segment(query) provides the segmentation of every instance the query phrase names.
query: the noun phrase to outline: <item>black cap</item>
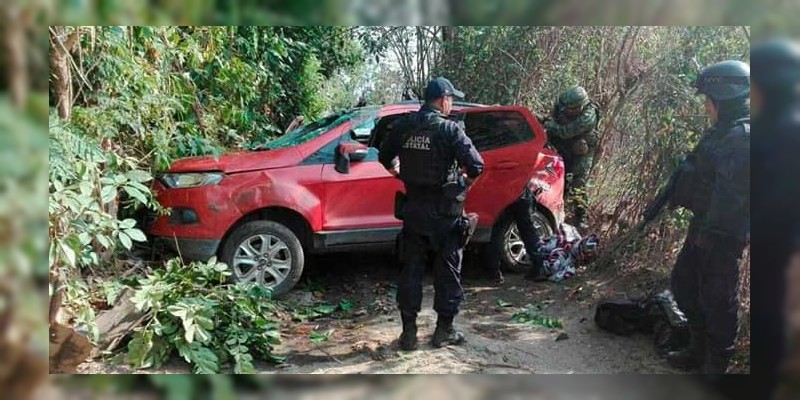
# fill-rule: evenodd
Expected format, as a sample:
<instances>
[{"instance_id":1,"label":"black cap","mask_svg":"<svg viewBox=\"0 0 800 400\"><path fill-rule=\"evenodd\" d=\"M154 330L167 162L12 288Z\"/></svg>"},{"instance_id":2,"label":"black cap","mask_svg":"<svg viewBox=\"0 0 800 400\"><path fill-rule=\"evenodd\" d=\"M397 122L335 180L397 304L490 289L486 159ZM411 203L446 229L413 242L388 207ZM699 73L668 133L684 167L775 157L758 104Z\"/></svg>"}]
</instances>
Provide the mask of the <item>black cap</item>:
<instances>
[{"instance_id":1,"label":"black cap","mask_svg":"<svg viewBox=\"0 0 800 400\"><path fill-rule=\"evenodd\" d=\"M429 81L425 91L425 100L432 100L448 96L453 96L462 99L464 98L464 93L456 89L450 81L442 76Z\"/></svg>"}]
</instances>

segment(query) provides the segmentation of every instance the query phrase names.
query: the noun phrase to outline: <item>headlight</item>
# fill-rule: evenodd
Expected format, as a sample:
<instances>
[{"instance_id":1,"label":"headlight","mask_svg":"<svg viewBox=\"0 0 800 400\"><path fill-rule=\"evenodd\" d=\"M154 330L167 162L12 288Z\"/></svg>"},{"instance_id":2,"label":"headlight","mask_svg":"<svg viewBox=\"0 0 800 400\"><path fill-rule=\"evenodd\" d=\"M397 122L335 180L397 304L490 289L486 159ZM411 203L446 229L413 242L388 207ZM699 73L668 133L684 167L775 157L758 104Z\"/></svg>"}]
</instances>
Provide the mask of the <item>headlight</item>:
<instances>
[{"instance_id":1,"label":"headlight","mask_svg":"<svg viewBox=\"0 0 800 400\"><path fill-rule=\"evenodd\" d=\"M219 184L218 183L224 178L224 173L214 172L208 172L204 173L169 173L162 176L161 180L168 188L185 188Z\"/></svg>"}]
</instances>

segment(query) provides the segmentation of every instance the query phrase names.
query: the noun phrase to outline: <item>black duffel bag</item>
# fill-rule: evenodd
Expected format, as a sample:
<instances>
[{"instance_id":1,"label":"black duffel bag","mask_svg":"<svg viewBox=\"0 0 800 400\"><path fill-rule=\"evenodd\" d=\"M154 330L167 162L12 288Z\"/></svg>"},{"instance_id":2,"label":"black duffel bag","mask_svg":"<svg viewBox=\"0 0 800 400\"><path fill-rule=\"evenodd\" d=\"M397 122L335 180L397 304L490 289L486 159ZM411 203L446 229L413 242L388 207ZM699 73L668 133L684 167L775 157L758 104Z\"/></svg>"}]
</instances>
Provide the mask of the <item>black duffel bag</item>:
<instances>
[{"instance_id":1,"label":"black duffel bag","mask_svg":"<svg viewBox=\"0 0 800 400\"><path fill-rule=\"evenodd\" d=\"M601 301L597 306L594 320L598 327L609 332L620 335L628 336L638 332L643 333L649 333L652 329L652 325L648 311L641 299L626 299L609 299Z\"/></svg>"},{"instance_id":2,"label":"black duffel bag","mask_svg":"<svg viewBox=\"0 0 800 400\"><path fill-rule=\"evenodd\" d=\"M689 335L687 320L675 302L672 294L668 289L656 294L652 294L643 299L609 299L601 301L597 306L595 316L595 322L599 328L619 335L628 336L635 333L654 334L654 343L659 354L663 355L670 351L684 347L688 345Z\"/></svg>"}]
</instances>

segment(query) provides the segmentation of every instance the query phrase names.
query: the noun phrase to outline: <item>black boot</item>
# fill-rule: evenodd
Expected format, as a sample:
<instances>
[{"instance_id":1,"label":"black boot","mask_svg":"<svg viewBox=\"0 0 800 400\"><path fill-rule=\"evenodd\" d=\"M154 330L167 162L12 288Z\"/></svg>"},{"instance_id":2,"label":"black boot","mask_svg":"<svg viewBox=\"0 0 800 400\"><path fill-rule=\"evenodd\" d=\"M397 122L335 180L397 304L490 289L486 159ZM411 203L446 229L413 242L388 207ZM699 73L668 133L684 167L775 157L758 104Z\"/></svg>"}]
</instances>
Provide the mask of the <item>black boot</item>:
<instances>
[{"instance_id":1,"label":"black boot","mask_svg":"<svg viewBox=\"0 0 800 400\"><path fill-rule=\"evenodd\" d=\"M702 374L717 375L726 374L733 351L731 350L717 354L714 352L709 351L706 355L702 370Z\"/></svg>"},{"instance_id":2,"label":"black boot","mask_svg":"<svg viewBox=\"0 0 800 400\"><path fill-rule=\"evenodd\" d=\"M440 348L447 345L457 345L463 343L465 339L465 337L463 333L454 329L453 324L453 316L448 317L440 315L437 320L437 325L432 340L432 345L437 348Z\"/></svg>"},{"instance_id":3,"label":"black boot","mask_svg":"<svg viewBox=\"0 0 800 400\"><path fill-rule=\"evenodd\" d=\"M704 364L706 352L706 346L705 331L702 326L692 326L690 329L690 341L688 346L683 349L675 351L670 351L666 356L668 362L672 367L685 370L699 370Z\"/></svg>"},{"instance_id":4,"label":"black boot","mask_svg":"<svg viewBox=\"0 0 800 400\"><path fill-rule=\"evenodd\" d=\"M405 351L417 350L417 334L416 315L411 315L401 314L401 317L403 326L403 330L399 339L400 348Z\"/></svg>"},{"instance_id":5,"label":"black boot","mask_svg":"<svg viewBox=\"0 0 800 400\"><path fill-rule=\"evenodd\" d=\"M504 283L504 277L500 269L497 269L493 271L488 273L489 279L491 279L492 280L494 284L499 285Z\"/></svg>"},{"instance_id":6,"label":"black boot","mask_svg":"<svg viewBox=\"0 0 800 400\"><path fill-rule=\"evenodd\" d=\"M547 281L549 277L544 271L543 259L541 255L536 255L531 257L532 266L529 272L525 275L524 279L529 280L536 282L540 282Z\"/></svg>"}]
</instances>

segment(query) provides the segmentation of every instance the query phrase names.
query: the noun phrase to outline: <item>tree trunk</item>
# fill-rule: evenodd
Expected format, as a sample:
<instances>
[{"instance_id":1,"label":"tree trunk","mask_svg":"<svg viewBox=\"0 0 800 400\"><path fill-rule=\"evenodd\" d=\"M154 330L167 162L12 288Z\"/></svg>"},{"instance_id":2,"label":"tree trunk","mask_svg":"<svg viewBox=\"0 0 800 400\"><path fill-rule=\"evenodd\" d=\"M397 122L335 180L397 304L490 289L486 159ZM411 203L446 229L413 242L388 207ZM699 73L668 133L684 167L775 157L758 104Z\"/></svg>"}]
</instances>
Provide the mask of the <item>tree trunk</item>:
<instances>
[{"instance_id":1,"label":"tree trunk","mask_svg":"<svg viewBox=\"0 0 800 400\"><path fill-rule=\"evenodd\" d=\"M77 43L78 39L78 29L68 34L66 28L62 27L51 27L49 31L50 39L50 63L53 92L59 117L64 120L69 120L71 116L71 110L73 98L72 87L72 81L70 65L71 59L71 52Z\"/></svg>"},{"instance_id":2,"label":"tree trunk","mask_svg":"<svg viewBox=\"0 0 800 400\"><path fill-rule=\"evenodd\" d=\"M456 63L455 60L454 47L457 42L457 34L456 27L450 26L442 26L442 43L440 56L438 62L440 63L437 67L440 69L449 70L455 67Z\"/></svg>"},{"instance_id":3,"label":"tree trunk","mask_svg":"<svg viewBox=\"0 0 800 400\"><path fill-rule=\"evenodd\" d=\"M0 13L0 18L3 23L3 47L6 54L7 69L6 70L6 78L9 86L12 103L17 107L24 107L27 102L27 98L29 86L28 66L26 54L26 33L30 20L30 10L22 10L17 6L12 5L4 7Z\"/></svg>"}]
</instances>

